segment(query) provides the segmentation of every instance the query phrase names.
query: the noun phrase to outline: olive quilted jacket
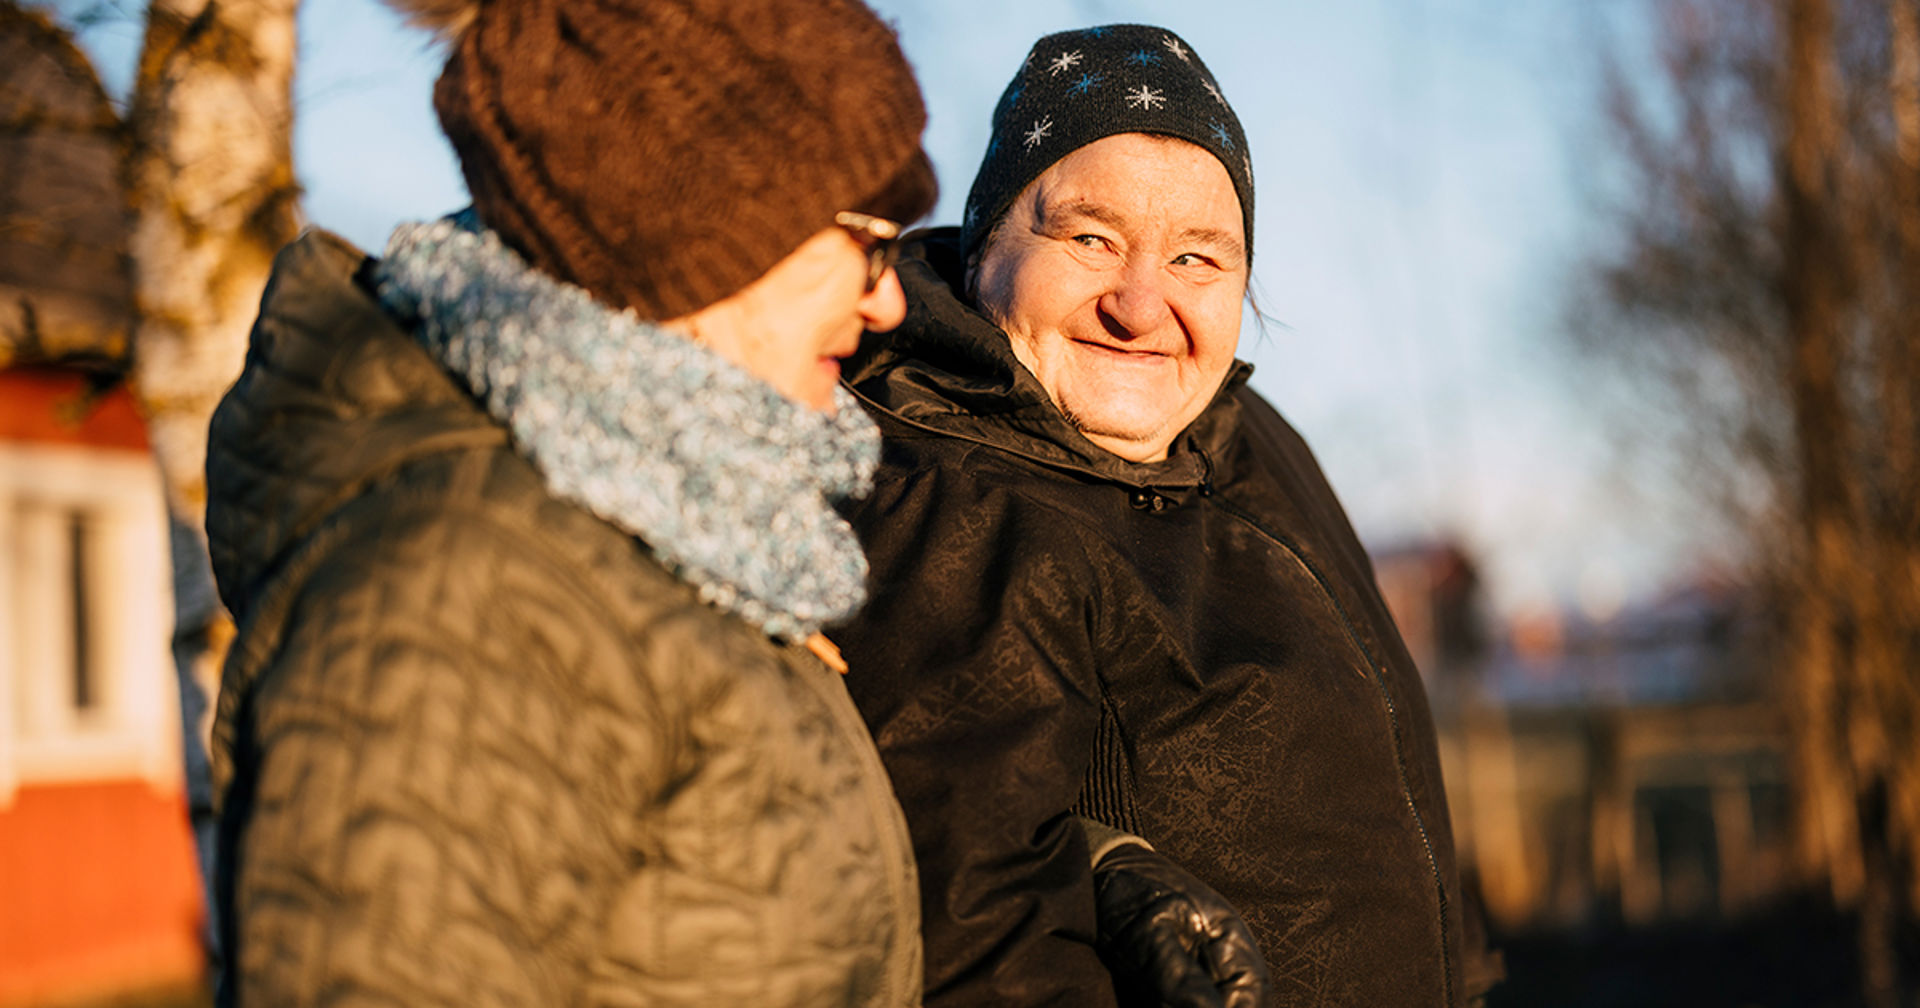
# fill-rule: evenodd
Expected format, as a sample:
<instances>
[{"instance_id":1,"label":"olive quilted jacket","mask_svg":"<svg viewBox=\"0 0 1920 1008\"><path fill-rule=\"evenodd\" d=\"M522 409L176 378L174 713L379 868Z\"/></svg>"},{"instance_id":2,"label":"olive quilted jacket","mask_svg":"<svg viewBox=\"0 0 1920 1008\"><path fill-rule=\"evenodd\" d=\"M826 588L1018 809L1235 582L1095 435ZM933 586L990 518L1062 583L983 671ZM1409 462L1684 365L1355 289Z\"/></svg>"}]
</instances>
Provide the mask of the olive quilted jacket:
<instances>
[{"instance_id":1,"label":"olive quilted jacket","mask_svg":"<svg viewBox=\"0 0 1920 1008\"><path fill-rule=\"evenodd\" d=\"M486 414L369 295L361 281L370 261L338 238L311 233L280 254L243 373L215 415L210 442L208 526L218 584L240 627L226 666L215 733L215 786L221 802L216 908L228 956L220 994L225 1004L892 1006L919 1002L920 958L914 871L905 827L877 757L839 677L804 647L784 645L700 599L628 535L555 496Z\"/></svg>"}]
</instances>

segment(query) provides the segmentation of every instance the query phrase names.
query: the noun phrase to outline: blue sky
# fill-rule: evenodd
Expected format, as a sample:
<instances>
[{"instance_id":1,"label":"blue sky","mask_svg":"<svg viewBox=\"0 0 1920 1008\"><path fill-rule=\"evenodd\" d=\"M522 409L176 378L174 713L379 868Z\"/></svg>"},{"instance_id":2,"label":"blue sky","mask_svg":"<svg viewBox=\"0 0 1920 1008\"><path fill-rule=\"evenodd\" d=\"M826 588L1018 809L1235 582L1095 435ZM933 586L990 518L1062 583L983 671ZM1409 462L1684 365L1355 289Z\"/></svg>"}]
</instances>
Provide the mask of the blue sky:
<instances>
[{"instance_id":1,"label":"blue sky","mask_svg":"<svg viewBox=\"0 0 1920 1008\"><path fill-rule=\"evenodd\" d=\"M956 222L997 95L1036 38L1060 28L1125 21L1160 24L1181 34L1212 68L1246 127L1259 191L1255 280L1264 309L1280 323L1244 332L1240 355L1256 364L1254 384L1305 433L1370 546L1454 534L1479 555L1494 606L1507 612L1649 590L1687 568L1700 533L1675 497L1651 486L1611 448L1615 437L1559 334L1565 286L1596 232L1591 200L1597 163L1599 51L1636 1L1518 4L1493 0L1208 0L1201 2L884 0L874 6L898 28L930 107L926 142L944 189L934 222ZM440 214L462 204L460 176L429 109L437 50L373 0L312 0L303 11L295 154L309 220L376 251L395 222ZM91 31L112 87L136 26Z\"/></svg>"}]
</instances>

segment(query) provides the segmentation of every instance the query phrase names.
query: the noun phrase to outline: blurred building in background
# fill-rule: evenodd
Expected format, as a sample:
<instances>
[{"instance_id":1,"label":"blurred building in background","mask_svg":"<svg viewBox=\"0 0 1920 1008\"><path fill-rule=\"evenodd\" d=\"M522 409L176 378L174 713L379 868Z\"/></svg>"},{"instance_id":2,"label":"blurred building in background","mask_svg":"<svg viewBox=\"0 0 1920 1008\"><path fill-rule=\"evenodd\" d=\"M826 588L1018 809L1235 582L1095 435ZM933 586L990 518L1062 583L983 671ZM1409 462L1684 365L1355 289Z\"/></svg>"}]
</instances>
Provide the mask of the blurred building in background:
<instances>
[{"instance_id":1,"label":"blurred building in background","mask_svg":"<svg viewBox=\"0 0 1920 1008\"><path fill-rule=\"evenodd\" d=\"M126 385L134 300L128 254L130 223L121 177L126 136L84 56L38 12L0 2L0 233L0 1008L88 1003L198 985L203 969L200 888L187 822L182 773L179 702L172 660L172 580L163 489L146 430Z\"/></svg>"},{"instance_id":2,"label":"blurred building in background","mask_svg":"<svg viewBox=\"0 0 1920 1008\"><path fill-rule=\"evenodd\" d=\"M183 792L178 705L167 642L171 625L170 566L160 478L130 396L111 374L72 365L38 364L0 369L0 1006L61 1004L197 983L202 972L200 896Z\"/></svg>"},{"instance_id":3,"label":"blurred building in background","mask_svg":"<svg viewBox=\"0 0 1920 1008\"><path fill-rule=\"evenodd\" d=\"M1741 918L1791 894L1787 724L1778 704L1770 702L1759 620L1748 594L1730 586L1704 585L1633 603L1601 623L1570 614L1541 614L1500 627L1483 618L1472 559L1457 545L1438 542L1383 551L1374 556L1380 586L1428 685L1437 721L1461 866L1481 895L1488 924L1499 934L1643 927Z\"/></svg>"}]
</instances>

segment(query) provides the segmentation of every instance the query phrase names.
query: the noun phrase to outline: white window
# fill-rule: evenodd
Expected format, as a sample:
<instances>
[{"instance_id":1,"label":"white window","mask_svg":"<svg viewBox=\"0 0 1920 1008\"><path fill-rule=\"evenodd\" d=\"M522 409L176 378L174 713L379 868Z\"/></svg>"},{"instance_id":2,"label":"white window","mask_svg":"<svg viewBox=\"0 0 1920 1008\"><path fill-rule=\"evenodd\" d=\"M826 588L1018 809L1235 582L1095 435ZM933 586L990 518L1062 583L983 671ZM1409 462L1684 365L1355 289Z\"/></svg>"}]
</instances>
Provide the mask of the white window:
<instances>
[{"instance_id":1,"label":"white window","mask_svg":"<svg viewBox=\"0 0 1920 1008\"><path fill-rule=\"evenodd\" d=\"M172 619L171 584L162 489L152 458L136 451L34 443L0 442L0 808L9 803L18 786L31 783L142 778L164 788L180 787L178 694L168 646Z\"/></svg>"}]
</instances>

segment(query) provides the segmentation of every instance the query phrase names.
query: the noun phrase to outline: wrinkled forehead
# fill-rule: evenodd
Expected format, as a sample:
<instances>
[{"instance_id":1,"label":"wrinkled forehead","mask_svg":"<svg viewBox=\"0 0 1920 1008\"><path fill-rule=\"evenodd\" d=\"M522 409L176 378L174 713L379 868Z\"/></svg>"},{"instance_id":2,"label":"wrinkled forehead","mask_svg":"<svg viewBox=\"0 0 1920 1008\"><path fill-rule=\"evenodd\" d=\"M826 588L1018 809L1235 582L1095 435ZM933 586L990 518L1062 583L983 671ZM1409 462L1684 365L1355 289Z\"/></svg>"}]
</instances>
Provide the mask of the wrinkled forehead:
<instances>
[{"instance_id":1,"label":"wrinkled forehead","mask_svg":"<svg viewBox=\"0 0 1920 1008\"><path fill-rule=\"evenodd\" d=\"M1162 238L1204 242L1222 252L1231 252L1236 265L1247 259L1241 204L1231 178L1210 152L1175 137L1136 133L1115 135L1082 147L1047 168L1009 205L1008 214L1030 215L1041 225L1084 221L1135 234L1155 232Z\"/></svg>"},{"instance_id":2,"label":"wrinkled forehead","mask_svg":"<svg viewBox=\"0 0 1920 1008\"><path fill-rule=\"evenodd\" d=\"M1234 184L1210 152L1179 139L1147 134L1118 134L1078 148L1043 171L1012 200L990 229L978 252L983 256L1012 228L1047 233L1084 227L1110 231L1135 243L1203 245L1205 251L1237 268L1248 262L1240 201Z\"/></svg>"}]
</instances>

